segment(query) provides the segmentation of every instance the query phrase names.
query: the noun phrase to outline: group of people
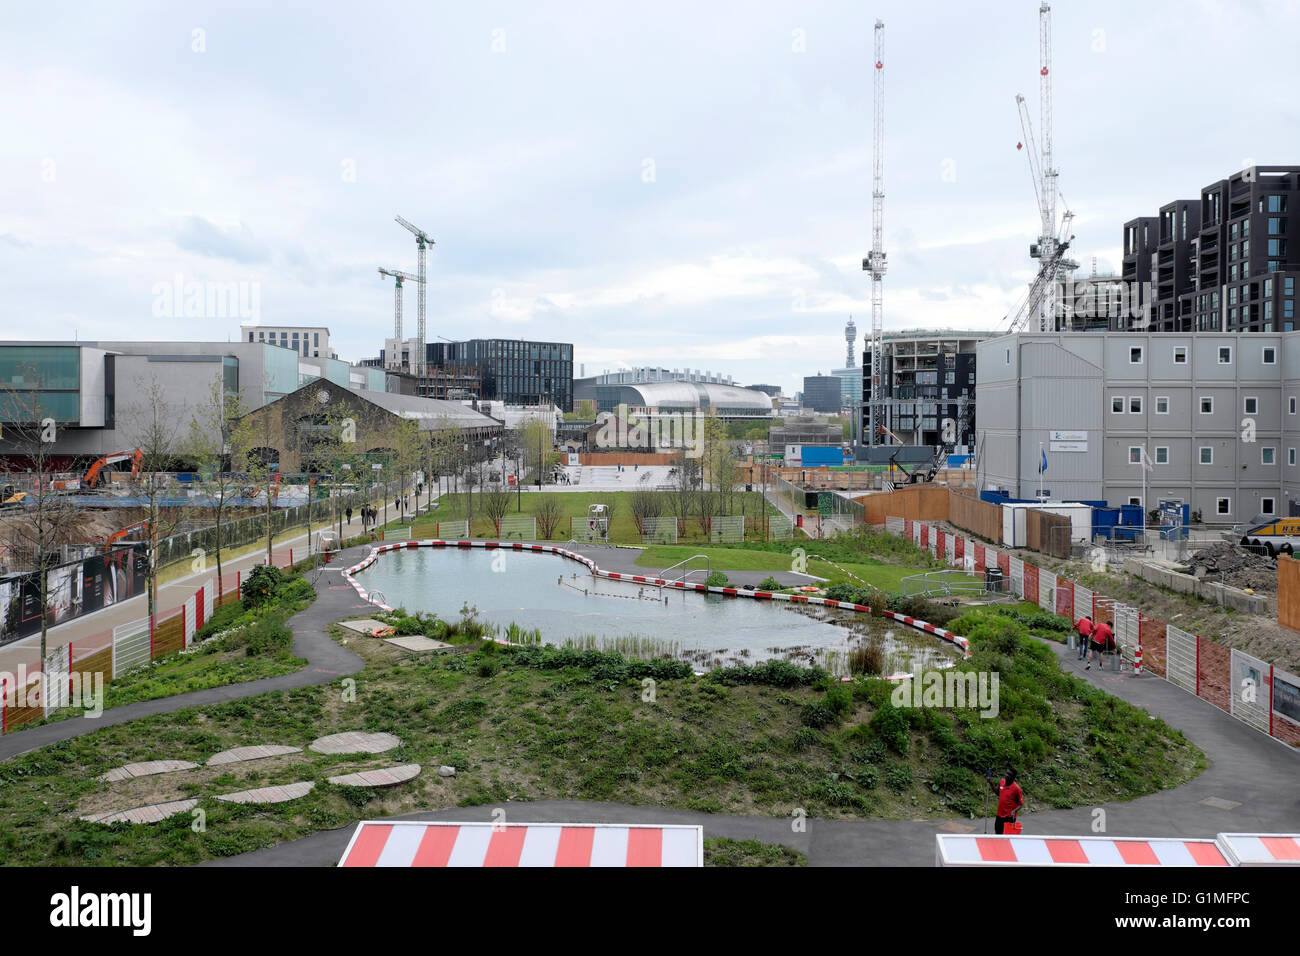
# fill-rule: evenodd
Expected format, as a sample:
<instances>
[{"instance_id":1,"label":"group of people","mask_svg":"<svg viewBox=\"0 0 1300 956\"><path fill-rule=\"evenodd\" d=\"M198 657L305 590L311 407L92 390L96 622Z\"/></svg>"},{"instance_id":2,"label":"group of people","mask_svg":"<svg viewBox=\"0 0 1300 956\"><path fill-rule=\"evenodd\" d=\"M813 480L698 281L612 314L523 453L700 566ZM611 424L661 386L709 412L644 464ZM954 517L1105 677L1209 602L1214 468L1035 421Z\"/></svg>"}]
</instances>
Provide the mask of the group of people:
<instances>
[{"instance_id":1,"label":"group of people","mask_svg":"<svg viewBox=\"0 0 1300 956\"><path fill-rule=\"evenodd\" d=\"M1114 634L1111 622L1103 620L1094 624L1091 614L1080 618L1075 627L1079 637L1079 651L1078 660L1088 659L1084 670L1089 670L1095 661L1100 668L1102 654L1114 648ZM1091 650L1091 659L1088 658Z\"/></svg>"},{"instance_id":2,"label":"group of people","mask_svg":"<svg viewBox=\"0 0 1300 956\"><path fill-rule=\"evenodd\" d=\"M367 525L373 526L377 521L377 508L366 505L360 508L360 516L364 530ZM353 509L349 507L345 510L349 525L352 518Z\"/></svg>"},{"instance_id":3,"label":"group of people","mask_svg":"<svg viewBox=\"0 0 1300 956\"><path fill-rule=\"evenodd\" d=\"M571 484L570 476L568 472L559 472L558 475L558 479L560 483L565 484Z\"/></svg>"}]
</instances>

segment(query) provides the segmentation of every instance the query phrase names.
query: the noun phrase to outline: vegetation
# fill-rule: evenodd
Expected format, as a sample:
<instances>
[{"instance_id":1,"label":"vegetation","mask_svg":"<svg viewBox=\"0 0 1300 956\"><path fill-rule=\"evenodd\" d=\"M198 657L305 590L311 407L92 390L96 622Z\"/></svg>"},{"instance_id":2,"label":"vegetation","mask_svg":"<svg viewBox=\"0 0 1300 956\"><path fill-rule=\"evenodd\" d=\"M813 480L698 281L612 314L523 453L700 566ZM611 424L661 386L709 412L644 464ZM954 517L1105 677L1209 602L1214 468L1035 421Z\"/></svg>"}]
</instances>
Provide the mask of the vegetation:
<instances>
[{"instance_id":1,"label":"vegetation","mask_svg":"<svg viewBox=\"0 0 1300 956\"><path fill-rule=\"evenodd\" d=\"M915 819L988 814L987 771L1016 766L1031 809L1121 801L1183 783L1205 766L1201 753L1163 722L1060 671L1048 646L1026 637L1024 625L1008 616L977 610L953 622L972 641L973 655L959 670L1000 674L1000 712L986 719L975 709L894 707L894 684L871 677L846 682L782 661L721 669L699 678L680 660L641 660L579 648L479 646L468 652L418 657L377 640L350 643L368 661L350 698L336 685L318 686L152 717L98 731L0 764L0 854L13 864L186 864L242 852L366 818L442 807L562 798L784 816L797 805L812 815ZM383 756L302 753L227 770L201 770L149 779L152 800L197 798L207 817L204 832L194 832L187 814L153 826L91 825L77 819L83 811L133 805L130 785L97 782L96 775L128 761L166 756L200 762L223 748L256 742L304 746L319 735L351 729L394 732L404 743ZM350 791L324 783L329 774L405 762L457 767L452 779L426 772L410 784L382 791ZM214 794L298 780L318 783L306 797L280 805L236 806L212 800Z\"/></svg>"},{"instance_id":2,"label":"vegetation","mask_svg":"<svg viewBox=\"0 0 1300 956\"><path fill-rule=\"evenodd\" d=\"M756 840L737 840L729 838L705 838L704 843L704 864L710 867L804 867L807 861L805 855L784 845L764 843Z\"/></svg>"}]
</instances>

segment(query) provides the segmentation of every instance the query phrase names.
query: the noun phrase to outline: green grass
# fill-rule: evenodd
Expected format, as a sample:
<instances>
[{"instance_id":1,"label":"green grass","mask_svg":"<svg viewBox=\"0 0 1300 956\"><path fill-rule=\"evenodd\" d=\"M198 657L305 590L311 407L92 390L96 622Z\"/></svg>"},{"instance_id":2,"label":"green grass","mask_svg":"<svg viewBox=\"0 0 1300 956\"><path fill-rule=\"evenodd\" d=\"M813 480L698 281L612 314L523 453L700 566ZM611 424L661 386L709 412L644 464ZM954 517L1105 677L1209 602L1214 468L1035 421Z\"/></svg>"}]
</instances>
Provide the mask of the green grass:
<instances>
[{"instance_id":1,"label":"green grass","mask_svg":"<svg viewBox=\"0 0 1300 956\"><path fill-rule=\"evenodd\" d=\"M793 549L804 545L798 542L791 542L787 553L736 547L715 547L683 545L656 545L647 547L638 557L635 563L639 566L657 570L662 570L699 553L708 555L712 570L733 571L793 571ZM899 591L901 578L925 572L931 568L898 566L880 563L836 562L841 568L872 586L893 592ZM806 573L832 582L845 581L857 583L852 577L826 562L811 558L806 562Z\"/></svg>"},{"instance_id":2,"label":"green grass","mask_svg":"<svg viewBox=\"0 0 1300 956\"><path fill-rule=\"evenodd\" d=\"M711 867L803 867L808 862L803 854L782 845L765 843L755 840L739 840L728 838L705 838L704 843L704 865Z\"/></svg>"},{"instance_id":3,"label":"green grass","mask_svg":"<svg viewBox=\"0 0 1300 956\"><path fill-rule=\"evenodd\" d=\"M808 683L817 675L786 665L759 669L734 668L695 678L676 661L632 662L616 654L532 647L418 656L378 641L348 638L367 663L351 695L338 683L160 715L110 727L0 763L0 860L21 865L180 865L228 856L368 818L456 806L497 806L513 800L571 799L780 817L801 806L812 816L909 820L963 817L987 812L986 768L1015 763L1031 809L1121 801L1181 784L1205 767L1204 757L1180 732L1063 672L1046 646L1023 637L1023 626L1007 617L969 615L962 621L976 654L960 667L1002 673L1000 714L986 720L976 711L892 706L892 684L877 680ZM300 754L228 768L197 770L108 785L95 777L128 761L163 758L202 762L221 749L258 742L305 746L318 736L346 730L389 731L403 739L401 747L380 756ZM201 833L188 813L153 826L88 824L77 819L81 813L193 796L207 817ZM326 783L331 774L415 762L427 768L416 780L389 790L347 790ZM214 794L299 780L317 782L310 795L281 805L237 806L213 800ZM724 859L766 859L774 852L720 847ZM442 763L457 767L457 776L443 779L431 770Z\"/></svg>"}]
</instances>

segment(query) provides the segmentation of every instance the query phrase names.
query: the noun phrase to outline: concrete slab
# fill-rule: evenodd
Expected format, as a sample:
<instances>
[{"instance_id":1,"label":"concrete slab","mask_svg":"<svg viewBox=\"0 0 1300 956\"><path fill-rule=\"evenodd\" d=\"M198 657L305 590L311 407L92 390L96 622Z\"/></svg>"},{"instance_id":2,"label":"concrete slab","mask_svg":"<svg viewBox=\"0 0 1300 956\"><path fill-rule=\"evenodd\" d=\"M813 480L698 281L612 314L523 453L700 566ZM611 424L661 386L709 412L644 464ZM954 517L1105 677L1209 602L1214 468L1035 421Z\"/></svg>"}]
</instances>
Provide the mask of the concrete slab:
<instances>
[{"instance_id":1,"label":"concrete slab","mask_svg":"<svg viewBox=\"0 0 1300 956\"><path fill-rule=\"evenodd\" d=\"M146 776L193 769L197 768L198 764L190 762L177 760L156 760L128 764L111 770L97 778L102 781L113 782Z\"/></svg>"},{"instance_id":2,"label":"concrete slab","mask_svg":"<svg viewBox=\"0 0 1300 956\"><path fill-rule=\"evenodd\" d=\"M399 746L401 742L399 738L391 734L385 733L345 732L318 738L309 745L309 749L317 753L332 754L363 753L381 753Z\"/></svg>"},{"instance_id":3,"label":"concrete slab","mask_svg":"<svg viewBox=\"0 0 1300 956\"><path fill-rule=\"evenodd\" d=\"M206 766L217 766L302 752L302 748L298 747L279 745L253 745L230 749L214 755L206 761Z\"/></svg>"},{"instance_id":4,"label":"concrete slab","mask_svg":"<svg viewBox=\"0 0 1300 956\"><path fill-rule=\"evenodd\" d=\"M139 807L121 811L84 815L80 819L84 821L105 824L123 822L142 824L158 822L171 816L191 810L197 805L198 799L183 800Z\"/></svg>"},{"instance_id":5,"label":"concrete slab","mask_svg":"<svg viewBox=\"0 0 1300 956\"><path fill-rule=\"evenodd\" d=\"M363 619L342 621L338 622L341 627L360 633L368 635L377 628L383 628L391 626L375 619L367 618Z\"/></svg>"},{"instance_id":6,"label":"concrete slab","mask_svg":"<svg viewBox=\"0 0 1300 956\"><path fill-rule=\"evenodd\" d=\"M274 804L300 798L310 792L315 787L313 782L304 781L290 784L253 789L217 795L216 799L226 802L241 804Z\"/></svg>"},{"instance_id":7,"label":"concrete slab","mask_svg":"<svg viewBox=\"0 0 1300 956\"><path fill-rule=\"evenodd\" d=\"M421 772L420 764L408 764L394 767L373 769L350 774L329 777L328 781L332 784L357 787L380 787L391 786L411 780Z\"/></svg>"},{"instance_id":8,"label":"concrete slab","mask_svg":"<svg viewBox=\"0 0 1300 956\"><path fill-rule=\"evenodd\" d=\"M448 643L416 635L390 638L386 639L386 642L410 651L421 652L448 648L454 646Z\"/></svg>"}]
</instances>

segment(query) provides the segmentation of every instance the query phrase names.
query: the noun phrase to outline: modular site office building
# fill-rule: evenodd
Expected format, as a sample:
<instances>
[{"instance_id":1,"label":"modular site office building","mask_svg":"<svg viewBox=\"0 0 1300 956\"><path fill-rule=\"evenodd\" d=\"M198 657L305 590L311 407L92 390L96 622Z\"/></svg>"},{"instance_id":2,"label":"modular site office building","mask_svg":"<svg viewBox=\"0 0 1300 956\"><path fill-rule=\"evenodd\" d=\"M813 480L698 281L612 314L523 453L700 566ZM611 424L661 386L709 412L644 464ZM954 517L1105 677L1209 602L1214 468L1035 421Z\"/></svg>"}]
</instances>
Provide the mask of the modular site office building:
<instances>
[{"instance_id":1,"label":"modular site office building","mask_svg":"<svg viewBox=\"0 0 1300 956\"><path fill-rule=\"evenodd\" d=\"M1183 502L1206 523L1239 523L1262 514L1290 514L1300 510L1300 413L1300 333L1198 333L1194 334L1057 332L1008 335L979 343L977 400L981 409L976 441L976 479L980 490L1001 490L1016 498L1034 498L1041 488L1055 501L1106 500L1112 505L1144 504L1149 512L1163 499Z\"/></svg>"}]
</instances>

